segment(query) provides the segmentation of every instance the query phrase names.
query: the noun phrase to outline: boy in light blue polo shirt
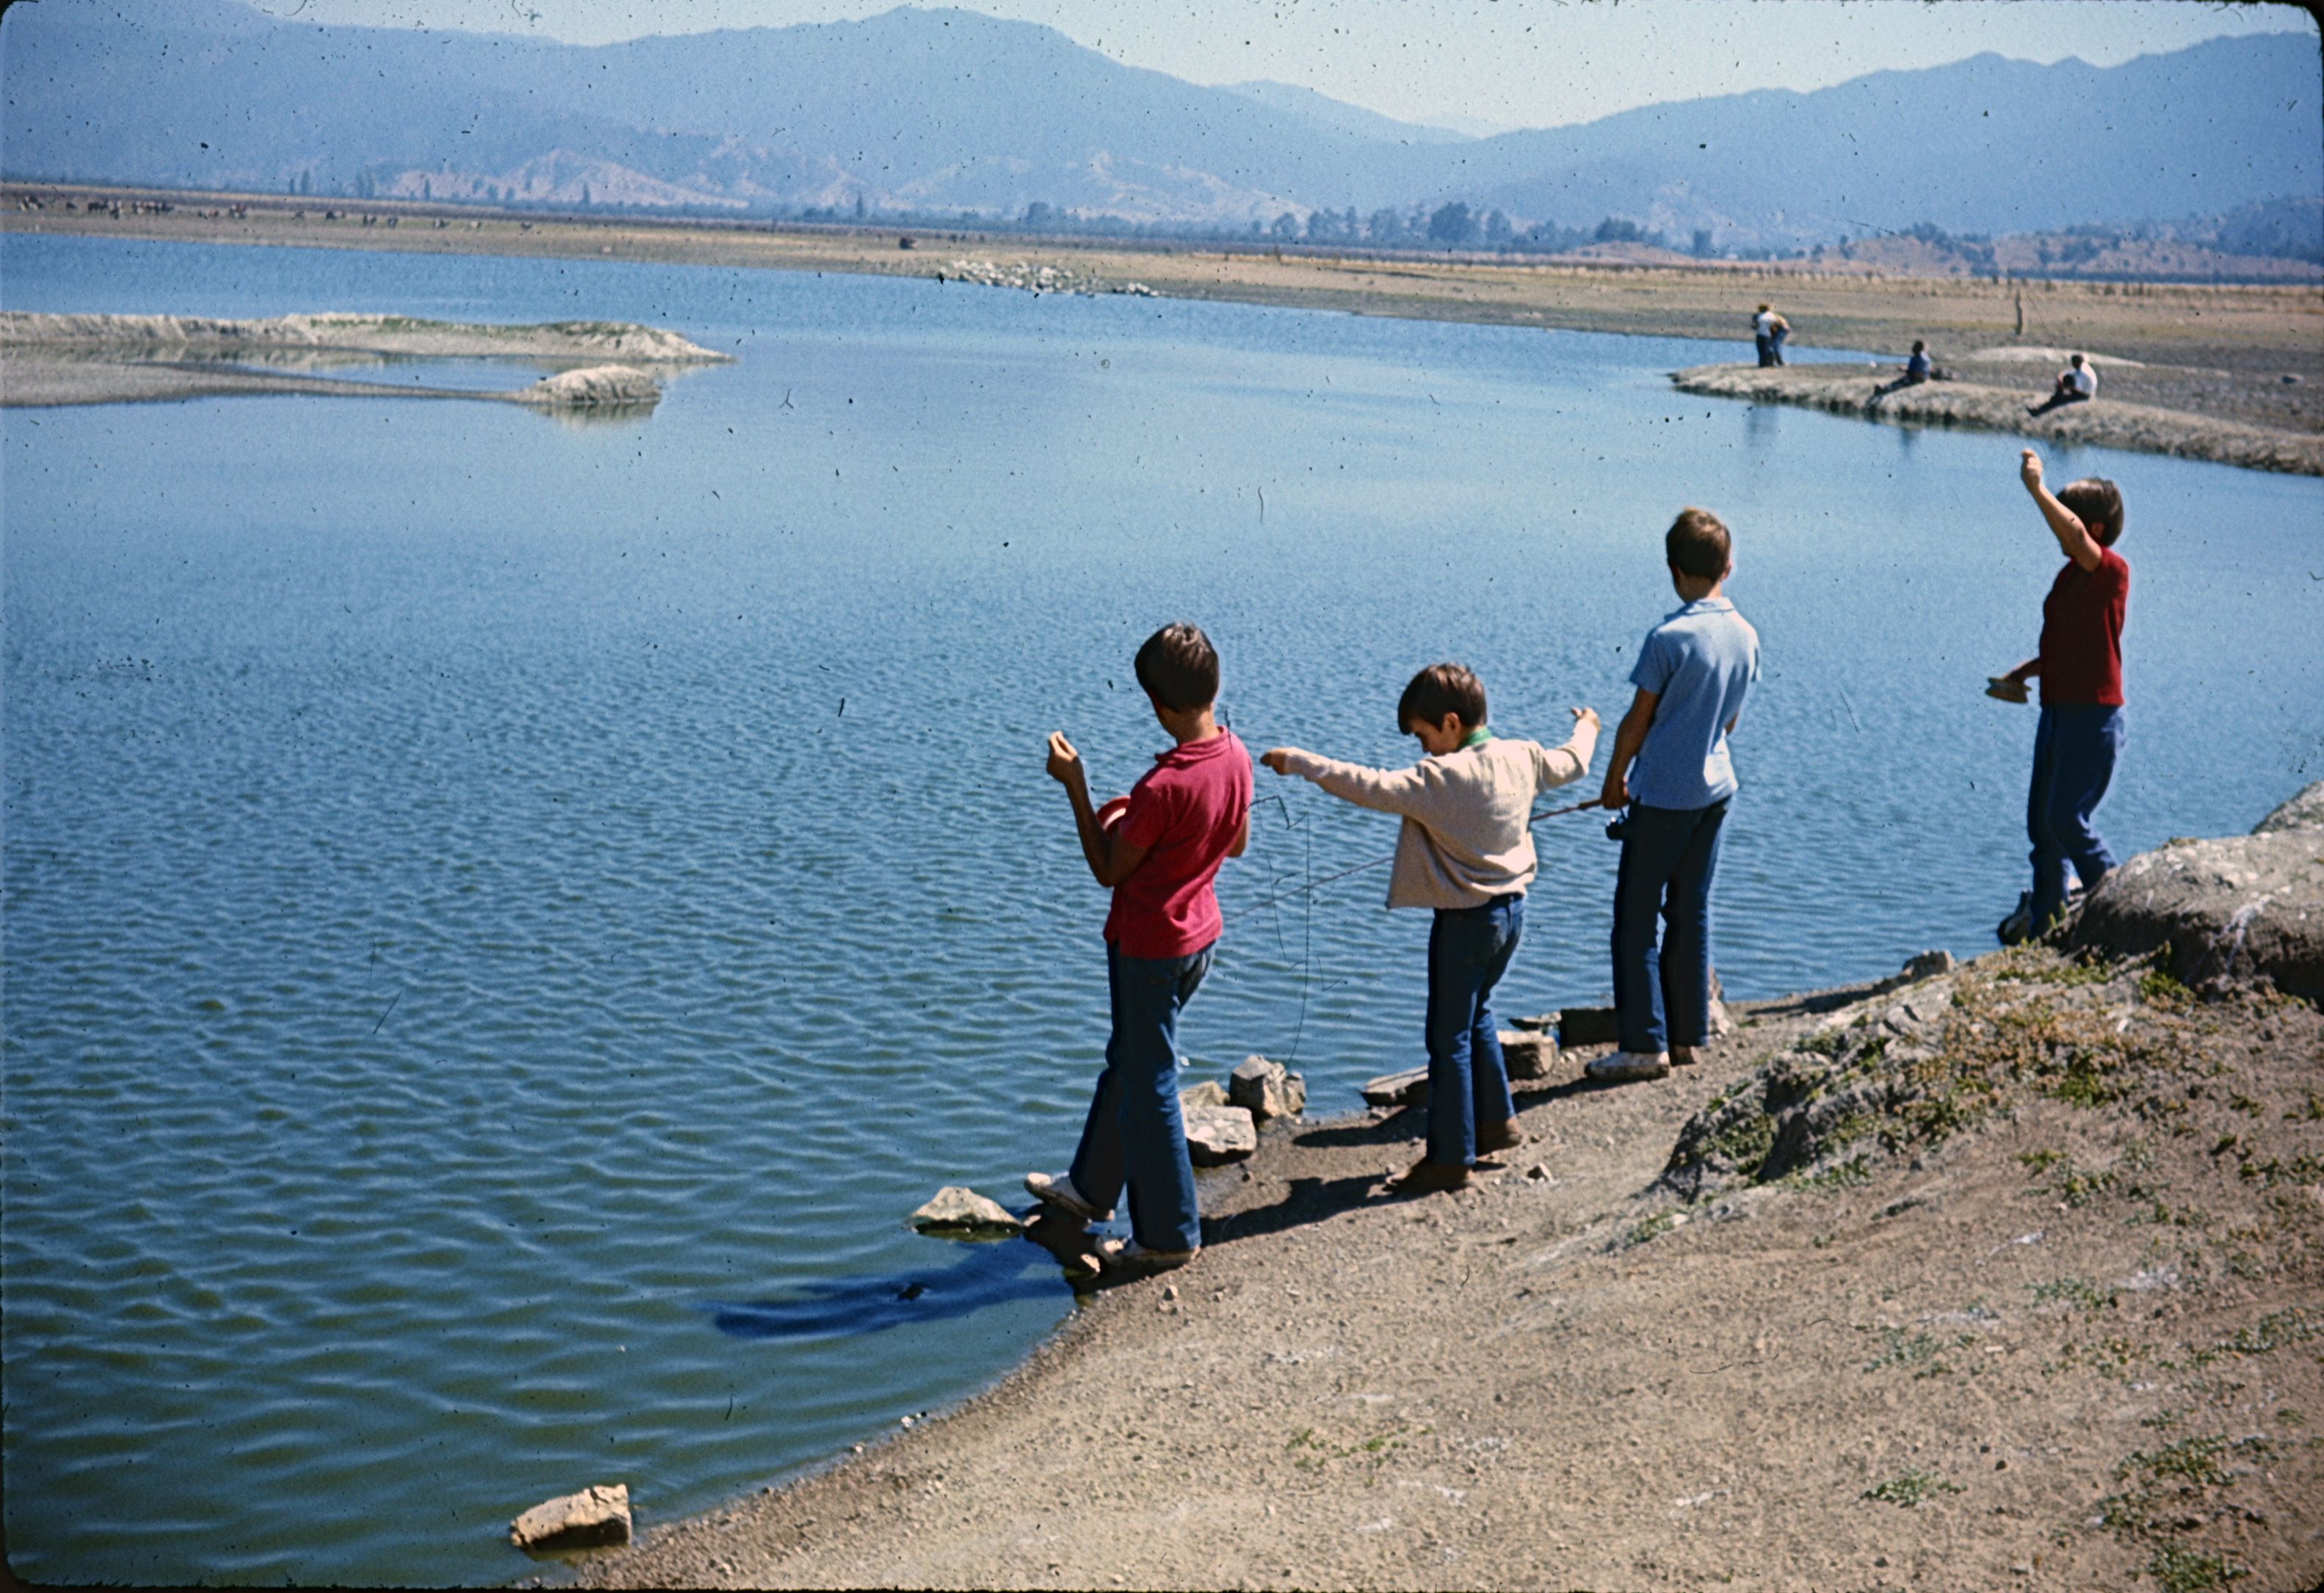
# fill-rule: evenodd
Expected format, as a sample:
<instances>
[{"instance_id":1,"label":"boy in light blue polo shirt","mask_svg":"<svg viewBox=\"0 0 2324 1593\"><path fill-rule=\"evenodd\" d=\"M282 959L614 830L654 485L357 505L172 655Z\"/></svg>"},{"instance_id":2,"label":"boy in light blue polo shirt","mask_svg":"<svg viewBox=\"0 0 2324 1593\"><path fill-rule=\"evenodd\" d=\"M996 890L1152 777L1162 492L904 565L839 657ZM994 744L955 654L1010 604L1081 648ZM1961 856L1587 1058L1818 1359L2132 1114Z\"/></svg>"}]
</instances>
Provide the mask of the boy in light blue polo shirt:
<instances>
[{"instance_id":1,"label":"boy in light blue polo shirt","mask_svg":"<svg viewBox=\"0 0 2324 1593\"><path fill-rule=\"evenodd\" d=\"M1612 939L1615 993L1621 1052L1589 1064L1588 1076L1610 1082L1663 1077L1673 1064L1691 1064L1710 1037L1710 898L1725 815L1737 787L1728 742L1758 669L1758 638L1720 591L1732 570L1730 533L1711 511L1683 509L1665 536L1665 552L1673 584L1685 603L1649 632L1633 673L1635 699L1618 729L1600 800L1605 807L1628 810L1618 827L1622 839ZM1669 924L1658 959L1655 921L1658 912Z\"/></svg>"}]
</instances>

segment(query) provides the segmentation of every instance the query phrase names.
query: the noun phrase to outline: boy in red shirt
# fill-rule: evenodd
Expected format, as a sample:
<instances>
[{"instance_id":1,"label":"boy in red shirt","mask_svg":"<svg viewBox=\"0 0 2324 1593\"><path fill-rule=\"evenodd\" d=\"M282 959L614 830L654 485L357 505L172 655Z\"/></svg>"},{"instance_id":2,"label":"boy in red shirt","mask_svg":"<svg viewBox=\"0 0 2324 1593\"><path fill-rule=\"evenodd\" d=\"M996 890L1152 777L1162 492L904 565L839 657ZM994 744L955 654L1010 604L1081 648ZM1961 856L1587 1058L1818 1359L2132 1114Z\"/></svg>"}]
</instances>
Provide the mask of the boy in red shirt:
<instances>
[{"instance_id":1,"label":"boy in red shirt","mask_svg":"<svg viewBox=\"0 0 2324 1593\"><path fill-rule=\"evenodd\" d=\"M2125 733L2121 640L2130 583L2129 566L2113 548L2124 527L2124 504L2116 483L2100 477L2076 481L2053 494L2045 487L2040 456L2028 447L2021 452L2021 478L2067 557L2045 601L2039 653L1992 682L1991 695L2023 703L2026 679L2040 677L2042 703L2027 807L2034 886L1997 932L2004 944L2015 944L2045 934L2064 909L2070 862L2086 889L2096 887L2116 861L2090 821L2110 782Z\"/></svg>"},{"instance_id":2,"label":"boy in red shirt","mask_svg":"<svg viewBox=\"0 0 2324 1593\"><path fill-rule=\"evenodd\" d=\"M1136 1271L1184 1266L1200 1247L1200 1217L1178 1097L1175 1030L1177 1015L1207 973L1223 923L1212 884L1223 860L1242 854L1249 842L1252 763L1241 741L1214 721L1219 658L1199 627L1177 622L1155 632L1137 653L1133 668L1157 719L1176 742L1124 796L1093 810L1081 757L1061 732L1050 736L1047 771L1067 789L1085 859L1098 883L1113 890L1105 929L1112 1024L1105 1061L1072 1167L1065 1174L1028 1174L1025 1187L1042 1202L1084 1221L1106 1220L1126 1183L1133 1237L1100 1249L1107 1263Z\"/></svg>"}]
</instances>

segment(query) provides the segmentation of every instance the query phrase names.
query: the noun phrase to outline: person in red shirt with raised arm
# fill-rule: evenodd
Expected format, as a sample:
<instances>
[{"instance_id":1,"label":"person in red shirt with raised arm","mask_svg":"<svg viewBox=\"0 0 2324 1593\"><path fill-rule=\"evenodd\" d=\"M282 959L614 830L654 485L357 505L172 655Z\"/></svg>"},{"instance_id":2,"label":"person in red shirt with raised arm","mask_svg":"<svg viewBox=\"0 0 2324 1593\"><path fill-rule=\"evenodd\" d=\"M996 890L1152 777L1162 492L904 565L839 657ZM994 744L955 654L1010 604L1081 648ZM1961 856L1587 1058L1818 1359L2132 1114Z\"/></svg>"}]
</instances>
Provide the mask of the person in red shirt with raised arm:
<instances>
[{"instance_id":1,"label":"person in red shirt with raised arm","mask_svg":"<svg viewBox=\"0 0 2324 1593\"><path fill-rule=\"evenodd\" d=\"M2039 654L1991 682L1988 694L2011 701L2024 702L2026 680L2040 677L2041 705L2027 807L2034 885L1997 932L2004 944L2016 944L2046 934L2064 909L2070 863L2087 891L2115 866L2114 856L2092 824L2092 815L2109 787L2125 733L2121 641L2130 584L2130 566L2114 547L2124 528L2124 503L2116 483L2100 477L2075 481L2053 494L2044 484L2042 462L2034 448L2022 450L2020 475L2067 558L2045 599Z\"/></svg>"},{"instance_id":2,"label":"person in red shirt with raised arm","mask_svg":"<svg viewBox=\"0 0 2324 1593\"><path fill-rule=\"evenodd\" d=\"M1046 769L1067 790L1084 860L1097 883L1112 892L1104 928L1113 1029L1078 1148L1068 1171L1027 1174L1025 1188L1047 1205L1084 1221L1106 1221L1126 1187L1132 1237L1099 1248L1108 1266L1147 1272L1181 1266L1193 1259L1201 1243L1200 1214L1177 1089L1176 1017L1207 973L1224 922L1212 885L1221 864L1248 848L1254 769L1244 744L1215 720L1219 658L1201 628L1179 622L1158 630L1139 649L1133 668L1157 720L1176 742L1124 796L1093 808L1082 758L1061 731L1050 736Z\"/></svg>"}]
</instances>

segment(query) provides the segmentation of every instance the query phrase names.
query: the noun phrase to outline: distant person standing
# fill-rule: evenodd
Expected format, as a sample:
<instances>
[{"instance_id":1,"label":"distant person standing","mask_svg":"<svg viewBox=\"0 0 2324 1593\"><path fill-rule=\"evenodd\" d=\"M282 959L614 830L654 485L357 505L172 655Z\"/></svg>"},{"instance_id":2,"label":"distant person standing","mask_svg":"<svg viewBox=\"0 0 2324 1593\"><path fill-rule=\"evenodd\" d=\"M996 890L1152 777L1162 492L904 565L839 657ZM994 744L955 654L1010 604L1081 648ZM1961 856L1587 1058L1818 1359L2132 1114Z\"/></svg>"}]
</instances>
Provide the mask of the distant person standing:
<instances>
[{"instance_id":1,"label":"distant person standing","mask_svg":"<svg viewBox=\"0 0 2324 1593\"><path fill-rule=\"evenodd\" d=\"M2026 812L2034 882L1997 933L2003 944L2018 944L2047 933L2065 907L2069 863L2088 890L2115 867L2115 859L2091 821L2110 784L2125 733L2121 645L2130 580L2129 566L2114 548L2125 523L2123 499L2115 483L2098 477L2075 481L2052 494L2045 486L2040 456L2029 447L2021 452L2021 478L2067 557L2045 601L2038 655L1989 683L1988 695L2024 703L2027 679L2040 677L2041 704Z\"/></svg>"},{"instance_id":2,"label":"distant person standing","mask_svg":"<svg viewBox=\"0 0 2324 1593\"><path fill-rule=\"evenodd\" d=\"M1764 368L1784 364L1782 345L1789 331L1788 323L1768 303L1763 302L1758 305L1752 322L1758 366Z\"/></svg>"},{"instance_id":3,"label":"distant person standing","mask_svg":"<svg viewBox=\"0 0 2324 1593\"><path fill-rule=\"evenodd\" d=\"M2056 376L2052 392L2046 401L2037 406L2028 406L2027 411L2030 416L2039 416L2064 405L2094 399L2098 387L2097 373L2080 352L2070 354L2069 366Z\"/></svg>"}]
</instances>

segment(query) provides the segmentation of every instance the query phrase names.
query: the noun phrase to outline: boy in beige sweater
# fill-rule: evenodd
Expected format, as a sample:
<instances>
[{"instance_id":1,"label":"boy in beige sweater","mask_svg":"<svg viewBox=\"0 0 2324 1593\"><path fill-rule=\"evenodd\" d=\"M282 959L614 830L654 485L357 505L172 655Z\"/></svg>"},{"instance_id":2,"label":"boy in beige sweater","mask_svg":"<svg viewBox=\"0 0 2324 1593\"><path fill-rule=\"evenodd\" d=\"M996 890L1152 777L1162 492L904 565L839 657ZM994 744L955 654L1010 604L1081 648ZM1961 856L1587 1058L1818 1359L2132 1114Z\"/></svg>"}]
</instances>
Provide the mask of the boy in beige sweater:
<instances>
[{"instance_id":1,"label":"boy in beige sweater","mask_svg":"<svg viewBox=\"0 0 2324 1593\"><path fill-rule=\"evenodd\" d=\"M1426 1037L1430 1078L1428 1149L1398 1185L1413 1192L1462 1187L1479 1152L1510 1148L1521 1142L1489 997L1519 944L1526 892L1536 870L1536 854L1528 824L1536 794L1586 775L1600 725L1594 710L1577 707L1572 738L1558 749L1497 736L1488 728L1486 693L1474 674L1460 664L1443 663L1422 670L1406 686L1397 709L1399 727L1417 739L1425 756L1408 769L1381 770L1331 760L1295 748L1272 748L1260 760L1278 775L1298 775L1351 804L1403 815L1386 905L1434 908L1429 947Z\"/></svg>"}]
</instances>

